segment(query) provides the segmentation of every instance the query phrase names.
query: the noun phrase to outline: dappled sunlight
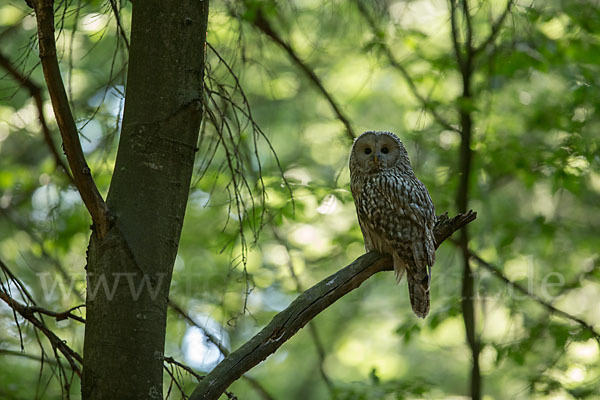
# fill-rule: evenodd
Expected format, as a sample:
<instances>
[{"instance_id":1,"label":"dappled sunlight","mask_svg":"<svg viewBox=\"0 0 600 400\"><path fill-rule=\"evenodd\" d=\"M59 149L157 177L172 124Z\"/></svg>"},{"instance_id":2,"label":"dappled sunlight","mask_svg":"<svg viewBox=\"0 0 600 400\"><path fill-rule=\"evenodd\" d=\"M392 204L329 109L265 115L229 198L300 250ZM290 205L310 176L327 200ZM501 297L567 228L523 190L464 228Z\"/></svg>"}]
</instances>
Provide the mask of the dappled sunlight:
<instances>
[{"instance_id":1,"label":"dappled sunlight","mask_svg":"<svg viewBox=\"0 0 600 400\"><path fill-rule=\"evenodd\" d=\"M89 13L82 17L79 24L79 28L88 33L93 35L98 33L107 27L110 18L106 14L94 13Z\"/></svg>"},{"instance_id":2,"label":"dappled sunlight","mask_svg":"<svg viewBox=\"0 0 600 400\"><path fill-rule=\"evenodd\" d=\"M374 368L381 379L394 379L405 374L410 366L410 361L401 357L396 344L399 339L393 337L394 325L389 323L375 323L368 329L357 329L353 331L351 336L346 336L334 353L335 359L328 360L328 369L339 379L347 380L367 376Z\"/></svg>"},{"instance_id":3,"label":"dappled sunlight","mask_svg":"<svg viewBox=\"0 0 600 400\"><path fill-rule=\"evenodd\" d=\"M218 341L218 343L226 348L229 348L229 336L216 321L207 315L199 314L191 315L200 325L202 329L195 326L188 326L182 340L182 350L186 363L197 370L207 372L214 368L223 357L217 345L206 336L205 332L207 332Z\"/></svg>"},{"instance_id":4,"label":"dappled sunlight","mask_svg":"<svg viewBox=\"0 0 600 400\"><path fill-rule=\"evenodd\" d=\"M587 0L542 2L469 0L299 1L246 0L210 3L204 69L197 66L176 92L186 107L149 96L140 105L169 111L169 115L128 123L133 145L141 145L151 129L180 120L182 126L192 121L188 112L201 119L198 142L188 143L181 126L160 135L137 161L148 169L160 164L152 158L167 149L164 161L194 166L186 205L168 201L144 215L124 215L123 206L109 190L120 167L115 154L121 145L126 88L132 89L129 50L135 55L131 32L132 2L56 2L55 28L58 63L89 174L108 206L113 240L121 240L130 251L136 273L152 268L134 248L141 242L177 249L177 254L159 254L169 291L148 306L160 319L168 297L165 355L203 375L212 371L225 355L240 348L273 321L303 293L366 253L350 187L349 154L353 138L366 130L392 130L404 143L417 177L427 186L438 215L447 211L452 218L463 205L477 211L477 219L438 248L430 282L431 310L425 320L413 316L406 277L397 285L392 271L380 271L321 311L287 340L277 331L260 343L282 346L227 388L227 398L305 400L471 399L474 347L468 342L466 325L472 327L479 349L481 400L595 399L600 391L600 285L598 269L600 242L600 111L600 22L597 2ZM78 190L61 165L69 165L40 61L35 12L23 2L0 5L1 53L18 74L0 64L0 257L40 307L86 317L86 274L112 242L103 242ZM0 398L80 398L79 377L38 328L0 299ZM85 323L28 310L65 343L82 356ZM174 379L164 370L163 398L189 397L199 381L189 372L165 363L174 373ZM156 197L171 199L175 192L187 193L183 178L172 174L145 187L149 191L132 206L140 210ZM6 290L19 301L18 286L0 270L0 294ZM149 222L173 228L168 233L137 229ZM197 29L197 21L182 19L176 30ZM105 267L110 274L120 269L119 258ZM141 74L149 85L167 78ZM330 298L332 283L315 301ZM47 132L40 123L40 107L46 119ZM173 67L189 68L169 57ZM459 238L468 237L467 254ZM384 211L381 218L392 221L391 212ZM140 106L128 99L128 110ZM39 355L46 354L41 373ZM121 32L112 4L117 6ZM466 256L472 275L465 273Z\"/></svg>"}]
</instances>

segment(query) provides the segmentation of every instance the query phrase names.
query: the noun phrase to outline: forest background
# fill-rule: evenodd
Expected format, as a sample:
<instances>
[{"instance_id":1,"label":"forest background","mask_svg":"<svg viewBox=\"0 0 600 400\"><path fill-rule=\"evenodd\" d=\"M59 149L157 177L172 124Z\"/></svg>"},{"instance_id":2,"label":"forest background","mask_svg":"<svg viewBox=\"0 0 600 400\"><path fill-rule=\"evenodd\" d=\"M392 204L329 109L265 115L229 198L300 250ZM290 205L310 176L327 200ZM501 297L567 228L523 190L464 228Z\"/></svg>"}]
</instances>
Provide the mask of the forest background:
<instances>
[{"instance_id":1,"label":"forest background","mask_svg":"<svg viewBox=\"0 0 600 400\"><path fill-rule=\"evenodd\" d=\"M271 356L230 387L227 395L247 399L513 398L560 399L599 398L600 384L600 274L598 270L600 182L600 12L597 0L511 1L296 1L246 0L238 2L211 2L208 20L203 115L188 204L170 289L165 352L164 396L190 395L198 382L178 361L203 376L225 356L251 338L300 293L365 253L349 189L348 156L353 137L366 130L390 130L404 141L418 177L427 185L439 214L476 210L478 215L467 231L440 246L433 274L431 314L423 321L412 315L405 284L396 285L391 272L377 274L322 313ZM84 312L86 251L90 236L90 217L69 177L38 54L36 18L26 2L12 1L0 4L0 258L2 262L0 317L0 393L2 399L80 397L80 379L46 334L10 306L9 297L31 307L36 302L36 318L77 353L83 353ZM131 2L57 1L55 21L59 64L87 163L101 194L106 195L111 181L122 122L131 20ZM71 314L49 315L40 310Z\"/></svg>"}]
</instances>

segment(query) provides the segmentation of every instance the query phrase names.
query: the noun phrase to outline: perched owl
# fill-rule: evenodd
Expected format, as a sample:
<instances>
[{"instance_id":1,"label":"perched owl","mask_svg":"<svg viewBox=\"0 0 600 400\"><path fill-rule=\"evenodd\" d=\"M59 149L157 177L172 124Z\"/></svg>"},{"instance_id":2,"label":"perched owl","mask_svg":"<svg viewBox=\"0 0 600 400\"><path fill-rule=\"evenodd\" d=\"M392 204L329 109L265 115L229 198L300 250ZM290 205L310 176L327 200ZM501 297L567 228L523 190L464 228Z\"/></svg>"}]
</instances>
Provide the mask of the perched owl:
<instances>
[{"instance_id":1,"label":"perched owl","mask_svg":"<svg viewBox=\"0 0 600 400\"><path fill-rule=\"evenodd\" d=\"M351 189L367 251L376 251L392 256L397 281L399 282L406 271L412 309L417 316L423 318L428 314L430 307L429 291L432 266L435 260L435 251L433 231L435 220L435 209L427 189L422 182L417 179L413 171L404 144L392 133L386 132L366 131L354 141L349 162L351 181Z\"/></svg>"}]
</instances>

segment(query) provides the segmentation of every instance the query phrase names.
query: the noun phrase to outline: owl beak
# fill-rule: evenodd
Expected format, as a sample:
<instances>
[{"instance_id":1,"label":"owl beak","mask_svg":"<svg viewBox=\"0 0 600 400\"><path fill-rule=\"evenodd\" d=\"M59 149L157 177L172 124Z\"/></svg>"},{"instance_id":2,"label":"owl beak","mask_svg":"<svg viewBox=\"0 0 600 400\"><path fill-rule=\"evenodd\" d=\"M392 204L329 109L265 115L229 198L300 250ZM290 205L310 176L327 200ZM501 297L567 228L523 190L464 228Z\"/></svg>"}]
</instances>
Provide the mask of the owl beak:
<instances>
[{"instance_id":1,"label":"owl beak","mask_svg":"<svg viewBox=\"0 0 600 400\"><path fill-rule=\"evenodd\" d=\"M377 166L379 165L379 158L377 154L376 153L373 157L374 164Z\"/></svg>"}]
</instances>

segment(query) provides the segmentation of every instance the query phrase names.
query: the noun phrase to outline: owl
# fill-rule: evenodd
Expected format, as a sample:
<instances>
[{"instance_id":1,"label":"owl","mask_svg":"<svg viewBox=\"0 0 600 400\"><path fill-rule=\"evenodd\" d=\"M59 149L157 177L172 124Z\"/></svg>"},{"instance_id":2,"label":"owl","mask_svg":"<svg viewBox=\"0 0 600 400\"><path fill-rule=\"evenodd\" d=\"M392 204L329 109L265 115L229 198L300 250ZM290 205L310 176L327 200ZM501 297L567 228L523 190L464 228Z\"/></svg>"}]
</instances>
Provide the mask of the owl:
<instances>
[{"instance_id":1,"label":"owl","mask_svg":"<svg viewBox=\"0 0 600 400\"><path fill-rule=\"evenodd\" d=\"M398 137L389 132L367 131L355 139L350 156L351 191L354 199L359 222L367 251L375 251L392 256L395 274L398 283L406 271L411 305L414 313L423 319L428 313L430 308L429 292L432 266L435 260L435 249L433 232L435 221L435 209L427 189L423 183L417 179L411 166L407 151Z\"/></svg>"}]
</instances>

